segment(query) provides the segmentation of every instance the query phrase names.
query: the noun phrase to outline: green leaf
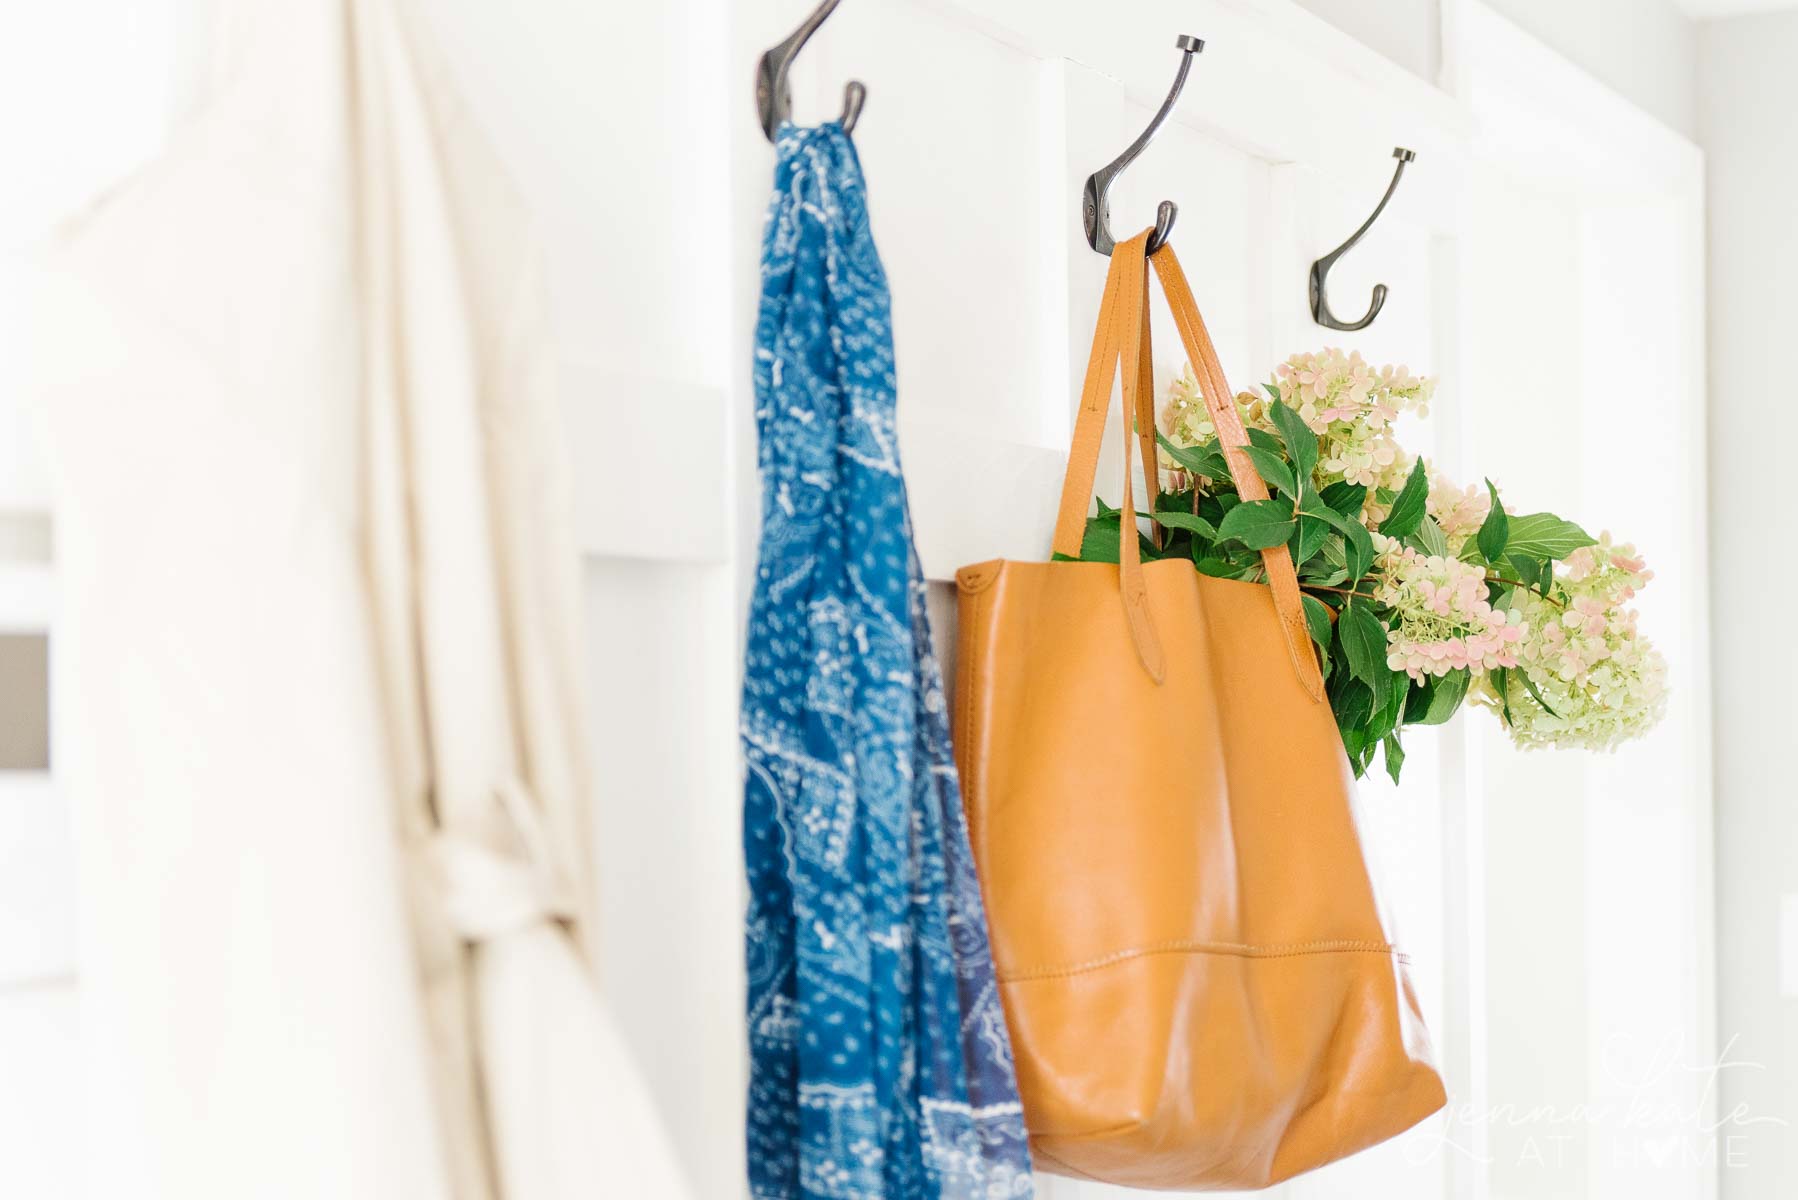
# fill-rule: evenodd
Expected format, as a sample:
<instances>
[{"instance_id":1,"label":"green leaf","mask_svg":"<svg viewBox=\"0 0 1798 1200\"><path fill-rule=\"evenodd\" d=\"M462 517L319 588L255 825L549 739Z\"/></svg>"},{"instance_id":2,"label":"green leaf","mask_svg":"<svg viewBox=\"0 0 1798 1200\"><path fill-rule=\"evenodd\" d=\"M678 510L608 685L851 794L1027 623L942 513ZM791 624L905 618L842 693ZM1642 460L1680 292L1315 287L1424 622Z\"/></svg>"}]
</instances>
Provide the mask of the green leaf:
<instances>
[{"instance_id":1,"label":"green leaf","mask_svg":"<svg viewBox=\"0 0 1798 1200\"><path fill-rule=\"evenodd\" d=\"M1283 454L1285 450L1284 444L1279 437L1275 434L1255 426L1248 426L1245 431L1248 439L1247 444L1257 446L1270 451Z\"/></svg>"},{"instance_id":2,"label":"green leaf","mask_svg":"<svg viewBox=\"0 0 1798 1200\"><path fill-rule=\"evenodd\" d=\"M1157 494L1155 506L1157 512L1178 511L1191 513L1196 511L1198 495L1195 489L1188 488L1180 491L1164 491Z\"/></svg>"},{"instance_id":3,"label":"green leaf","mask_svg":"<svg viewBox=\"0 0 1798 1200\"><path fill-rule=\"evenodd\" d=\"M1330 535L1330 526L1326 521L1313 516L1301 515L1292 542L1292 555L1295 566L1301 567L1315 555Z\"/></svg>"},{"instance_id":4,"label":"green leaf","mask_svg":"<svg viewBox=\"0 0 1798 1200\"><path fill-rule=\"evenodd\" d=\"M1431 689L1429 704L1422 714L1407 723L1422 725L1435 725L1447 722L1460 707L1470 684L1471 672L1462 667L1436 679Z\"/></svg>"},{"instance_id":5,"label":"green leaf","mask_svg":"<svg viewBox=\"0 0 1798 1200\"><path fill-rule=\"evenodd\" d=\"M1276 385L1269 383L1264 383L1262 386L1269 396L1270 400L1275 401L1280 401L1280 393L1279 389Z\"/></svg>"},{"instance_id":6,"label":"green leaf","mask_svg":"<svg viewBox=\"0 0 1798 1200\"><path fill-rule=\"evenodd\" d=\"M1344 671L1333 676L1328 694L1347 758L1358 779L1364 772L1364 753L1367 743L1367 721L1371 715L1372 695L1366 685L1354 680Z\"/></svg>"},{"instance_id":7,"label":"green leaf","mask_svg":"<svg viewBox=\"0 0 1798 1200\"><path fill-rule=\"evenodd\" d=\"M1235 579L1244 579L1260 571L1262 564L1260 552L1243 548L1232 543L1195 548L1194 558L1195 566L1200 573L1220 578Z\"/></svg>"},{"instance_id":8,"label":"green leaf","mask_svg":"<svg viewBox=\"0 0 1798 1200\"><path fill-rule=\"evenodd\" d=\"M1536 513L1510 519L1507 552L1514 555L1561 560L1575 550L1595 544L1596 540L1575 524L1548 513Z\"/></svg>"},{"instance_id":9,"label":"green leaf","mask_svg":"<svg viewBox=\"0 0 1798 1200\"><path fill-rule=\"evenodd\" d=\"M1079 556L1081 561L1118 563L1119 559L1120 526L1116 510L1112 510L1110 514L1087 519Z\"/></svg>"},{"instance_id":10,"label":"green leaf","mask_svg":"<svg viewBox=\"0 0 1798 1200\"><path fill-rule=\"evenodd\" d=\"M1338 633L1348 658L1351 675L1372 685L1377 674L1391 675L1386 665L1387 647L1387 629L1368 604L1349 601L1338 617Z\"/></svg>"},{"instance_id":11,"label":"green leaf","mask_svg":"<svg viewBox=\"0 0 1798 1200\"><path fill-rule=\"evenodd\" d=\"M1330 535L1328 523L1316 521L1325 526L1326 536L1313 560L1305 572L1306 581L1322 586L1339 586L1347 580L1347 559L1343 539L1339 536ZM1313 518L1301 517L1301 524L1313 521Z\"/></svg>"},{"instance_id":12,"label":"green leaf","mask_svg":"<svg viewBox=\"0 0 1798 1200\"><path fill-rule=\"evenodd\" d=\"M1110 506L1100 498L1094 497L1098 515L1088 518L1085 525L1078 561L1118 563L1121 514L1119 509ZM1162 551L1156 548L1150 539L1135 530L1142 557L1146 560L1162 558Z\"/></svg>"},{"instance_id":13,"label":"green leaf","mask_svg":"<svg viewBox=\"0 0 1798 1200\"><path fill-rule=\"evenodd\" d=\"M1500 699L1503 723L1508 727L1514 724L1508 689L1508 672L1506 668L1500 667L1487 672L1496 693Z\"/></svg>"},{"instance_id":14,"label":"green leaf","mask_svg":"<svg viewBox=\"0 0 1798 1200\"><path fill-rule=\"evenodd\" d=\"M1319 452L1318 436L1310 430L1298 413L1279 400L1276 396L1271 406L1272 421L1279 433L1292 460L1299 480L1309 480L1317 464Z\"/></svg>"},{"instance_id":15,"label":"green leaf","mask_svg":"<svg viewBox=\"0 0 1798 1200\"><path fill-rule=\"evenodd\" d=\"M1364 525L1356 518L1345 515L1327 506L1309 507L1303 510L1305 514L1324 520L1343 535L1347 545L1346 564L1350 579L1357 580L1366 574L1373 562L1374 552L1370 535Z\"/></svg>"},{"instance_id":16,"label":"green leaf","mask_svg":"<svg viewBox=\"0 0 1798 1200\"><path fill-rule=\"evenodd\" d=\"M1183 529L1200 535L1208 540L1215 541L1218 536L1218 530L1211 522L1188 511L1167 510L1154 513L1154 519L1165 527L1172 529Z\"/></svg>"},{"instance_id":17,"label":"green leaf","mask_svg":"<svg viewBox=\"0 0 1798 1200\"><path fill-rule=\"evenodd\" d=\"M1347 735L1352 731L1363 730L1372 712L1372 694L1367 686L1350 678L1338 677L1341 682L1330 697L1333 711L1347 743Z\"/></svg>"},{"instance_id":18,"label":"green leaf","mask_svg":"<svg viewBox=\"0 0 1798 1200\"><path fill-rule=\"evenodd\" d=\"M1214 440L1201 447L1181 447L1169 441L1164 434L1157 430L1156 441L1159 447L1185 469L1193 474L1213 479L1230 479L1227 464L1219 451L1209 448L1216 444Z\"/></svg>"},{"instance_id":19,"label":"green leaf","mask_svg":"<svg viewBox=\"0 0 1798 1200\"><path fill-rule=\"evenodd\" d=\"M1446 537L1436 520L1426 515L1420 523L1413 536L1419 547L1426 555L1445 557L1450 557L1450 551Z\"/></svg>"},{"instance_id":20,"label":"green leaf","mask_svg":"<svg viewBox=\"0 0 1798 1200\"><path fill-rule=\"evenodd\" d=\"M1366 778L1371 772L1372 764L1378 752L1380 737L1371 727L1362 731L1362 748L1353 761L1356 779Z\"/></svg>"},{"instance_id":21,"label":"green leaf","mask_svg":"<svg viewBox=\"0 0 1798 1200\"><path fill-rule=\"evenodd\" d=\"M1398 734L1394 732L1387 735L1382 741L1385 765L1389 776L1395 785L1399 783L1405 756Z\"/></svg>"},{"instance_id":22,"label":"green leaf","mask_svg":"<svg viewBox=\"0 0 1798 1200\"><path fill-rule=\"evenodd\" d=\"M1349 579L1354 587L1372 571L1375 555L1370 536L1364 527L1359 527L1359 532L1350 536L1347 541Z\"/></svg>"},{"instance_id":23,"label":"green leaf","mask_svg":"<svg viewBox=\"0 0 1798 1200\"><path fill-rule=\"evenodd\" d=\"M1425 516L1429 486L1424 460L1419 456L1402 489L1393 500L1387 515L1380 523L1380 532L1385 536L1402 540L1416 530Z\"/></svg>"},{"instance_id":24,"label":"green leaf","mask_svg":"<svg viewBox=\"0 0 1798 1200\"><path fill-rule=\"evenodd\" d=\"M1370 744L1369 762L1371 758L1372 743L1397 728L1401 721L1409 690L1410 679L1403 673L1390 670L1382 660L1374 682L1374 710L1367 729Z\"/></svg>"},{"instance_id":25,"label":"green leaf","mask_svg":"<svg viewBox=\"0 0 1798 1200\"><path fill-rule=\"evenodd\" d=\"M1427 675L1423 681L1410 681L1402 717L1401 725L1415 724L1425 715L1432 701L1437 684L1437 677Z\"/></svg>"},{"instance_id":26,"label":"green leaf","mask_svg":"<svg viewBox=\"0 0 1798 1200\"><path fill-rule=\"evenodd\" d=\"M1324 503L1339 514L1358 520L1365 503L1367 489L1361 485L1355 485L1339 480L1322 489L1320 495Z\"/></svg>"},{"instance_id":27,"label":"green leaf","mask_svg":"<svg viewBox=\"0 0 1798 1200\"><path fill-rule=\"evenodd\" d=\"M1398 706L1393 703L1395 694L1403 689L1397 687L1394 673L1384 664L1383 655L1369 678L1373 694L1373 710L1367 731L1370 741L1375 741L1385 733L1391 730L1396 722ZM1380 649L1384 650L1384 640L1382 636ZM1351 674L1354 665L1351 660Z\"/></svg>"},{"instance_id":28,"label":"green leaf","mask_svg":"<svg viewBox=\"0 0 1798 1200\"><path fill-rule=\"evenodd\" d=\"M1286 541L1292 530L1294 518L1291 499L1283 498L1241 503L1227 513L1218 527L1219 538L1237 540L1254 549L1262 549L1278 545Z\"/></svg>"},{"instance_id":29,"label":"green leaf","mask_svg":"<svg viewBox=\"0 0 1798 1200\"><path fill-rule=\"evenodd\" d=\"M1311 595L1302 593L1303 606L1310 636L1318 645L1328 651L1334 632L1330 608L1319 599Z\"/></svg>"},{"instance_id":30,"label":"green leaf","mask_svg":"<svg viewBox=\"0 0 1798 1200\"><path fill-rule=\"evenodd\" d=\"M1513 668L1515 675L1522 683L1532 698L1551 716L1558 717L1558 715L1542 696L1537 686L1522 668Z\"/></svg>"},{"instance_id":31,"label":"green leaf","mask_svg":"<svg viewBox=\"0 0 1798 1200\"><path fill-rule=\"evenodd\" d=\"M1542 586L1540 578L1540 565L1538 560L1526 555L1520 555L1514 552L1507 552L1506 563L1519 582L1529 588L1538 589Z\"/></svg>"},{"instance_id":32,"label":"green leaf","mask_svg":"<svg viewBox=\"0 0 1798 1200\"><path fill-rule=\"evenodd\" d=\"M1509 522L1495 487L1488 478L1485 482L1491 497L1491 505L1488 516L1477 534L1478 549L1488 563L1496 563L1502 561L1509 542Z\"/></svg>"},{"instance_id":33,"label":"green leaf","mask_svg":"<svg viewBox=\"0 0 1798 1200\"><path fill-rule=\"evenodd\" d=\"M1251 443L1243 448L1263 481L1289 497L1296 497L1298 489L1293 469L1279 453Z\"/></svg>"}]
</instances>

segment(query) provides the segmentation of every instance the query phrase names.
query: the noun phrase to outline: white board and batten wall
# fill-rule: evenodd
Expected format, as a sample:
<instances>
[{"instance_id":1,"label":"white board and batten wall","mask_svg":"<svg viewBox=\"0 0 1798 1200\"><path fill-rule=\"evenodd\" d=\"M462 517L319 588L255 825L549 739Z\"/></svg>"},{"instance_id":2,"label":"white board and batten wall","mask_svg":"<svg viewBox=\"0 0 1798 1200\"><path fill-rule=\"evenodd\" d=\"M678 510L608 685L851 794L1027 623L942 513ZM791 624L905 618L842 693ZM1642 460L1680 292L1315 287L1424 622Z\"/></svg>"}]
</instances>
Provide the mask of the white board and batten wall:
<instances>
[{"instance_id":1,"label":"white board and batten wall","mask_svg":"<svg viewBox=\"0 0 1798 1200\"><path fill-rule=\"evenodd\" d=\"M949 644L953 569L988 557L1043 557L1105 264L1080 237L1080 184L1140 131L1171 82L1181 32L1206 39L1175 118L1111 195L1119 233L1145 225L1163 197L1181 206L1175 240L1235 387L1253 386L1287 353L1336 343L1443 377L1435 416L1406 437L1469 481L1489 471L1522 510L1556 506L1633 535L1663 574L1643 608L1675 666L1678 701L1661 738L1611 759L1517 755L1480 714L1411 739L1404 785L1371 780L1363 794L1377 871L1399 917L1456 1115L1271 1193L1286 1198L1705 1197L1716 1175L1702 1164L1652 1171L1631 1132L1533 1118L1606 1097L1637 1065L1627 1047L1672 1036L1702 1059L1709 1047L1708 775L1700 527L1669 497L1621 501L1613 486L1630 462L1603 447L1658 456L1684 487L1702 487L1702 448L1634 425L1645 404L1701 412L1700 291L1683 256L1676 278L1645 279L1620 238L1696 236L1695 151L1596 92L1552 55L1532 60L1531 83L1563 81L1552 113L1563 141L1604 147L1601 170L1569 174L1540 155L1491 44L1528 49L1529 39L1466 0L1443 0L1437 83L1387 60L1288 0L1142 0L1105 8L1076 0L848 0L800 58L794 89L800 120L835 115L844 79L865 79L870 99L858 130L876 235L893 284L903 445L921 553L937 588L938 644ZM750 104L754 58L798 23L810 0L671 0L663 4L455 0L432 8L476 119L495 141L539 222L560 338L586 570L596 760L602 765L600 955L606 986L702 1197L743 1195L739 804L734 702L758 508L748 381L761 222L773 158ZM1383 220L1330 277L1337 310L1358 313L1376 281L1392 288L1384 314L1363 334L1333 334L1310 323L1307 266L1359 224L1388 181L1395 144L1419 153ZM1663 395L1610 387L1607 364L1650 346L1673 360ZM1048 1200L1099 1200L1117 1193L1097 1185L1045 1179ZM1181 360L1165 315L1155 329L1161 379ZM1685 1078L1655 1077L1655 1096L1703 1105ZM1648 315L1606 302L1651 287L1660 307ZM1100 484L1115 499L1117 453Z\"/></svg>"}]
</instances>

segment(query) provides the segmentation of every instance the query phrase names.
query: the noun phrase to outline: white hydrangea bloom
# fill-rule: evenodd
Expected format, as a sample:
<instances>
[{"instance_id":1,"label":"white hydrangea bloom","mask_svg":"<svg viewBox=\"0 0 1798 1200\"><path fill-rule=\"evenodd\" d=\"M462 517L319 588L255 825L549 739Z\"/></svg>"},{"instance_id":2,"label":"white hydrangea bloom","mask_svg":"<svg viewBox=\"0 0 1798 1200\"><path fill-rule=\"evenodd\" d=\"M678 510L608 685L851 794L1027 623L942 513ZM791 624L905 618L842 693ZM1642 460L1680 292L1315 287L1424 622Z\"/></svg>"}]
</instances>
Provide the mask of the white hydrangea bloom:
<instances>
[{"instance_id":1,"label":"white hydrangea bloom","mask_svg":"<svg viewBox=\"0 0 1798 1200\"><path fill-rule=\"evenodd\" d=\"M1518 664L1542 698L1538 701L1520 676L1508 676L1503 698L1487 678L1470 695L1475 702L1499 710L1509 701L1511 737L1522 747L1574 747L1608 751L1653 729L1666 711L1667 669L1664 658L1638 630L1637 613L1624 605L1653 577L1631 545L1615 546L1606 532L1596 545L1573 552L1560 566L1548 598L1520 589L1515 595L1533 632L1518 650Z\"/></svg>"}]
</instances>

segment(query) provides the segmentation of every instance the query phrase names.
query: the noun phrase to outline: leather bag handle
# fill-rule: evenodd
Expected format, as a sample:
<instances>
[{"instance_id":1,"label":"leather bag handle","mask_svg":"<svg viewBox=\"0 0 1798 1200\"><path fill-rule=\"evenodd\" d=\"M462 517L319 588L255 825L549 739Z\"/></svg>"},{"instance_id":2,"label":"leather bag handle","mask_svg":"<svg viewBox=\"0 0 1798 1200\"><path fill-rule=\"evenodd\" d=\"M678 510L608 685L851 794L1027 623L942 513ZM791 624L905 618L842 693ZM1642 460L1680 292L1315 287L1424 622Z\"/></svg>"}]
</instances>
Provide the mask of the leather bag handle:
<instances>
[{"instance_id":1,"label":"leather bag handle","mask_svg":"<svg viewBox=\"0 0 1798 1200\"><path fill-rule=\"evenodd\" d=\"M1078 557L1095 476L1113 380L1122 357L1124 411L1135 415L1145 480L1153 504L1158 478L1155 453L1152 372L1149 366L1148 295L1144 250L1150 229L1119 245L1112 256L1064 482L1053 546L1057 554ZM1146 260L1153 262L1238 489L1244 501L1268 499L1268 489L1241 448L1248 440L1213 344L1174 251L1165 244ZM1136 537L1135 510L1126 436L1126 464L1119 543L1120 590L1136 648L1146 670L1159 683L1165 675L1165 660L1149 609ZM1285 544L1262 550L1263 562L1291 661L1300 682L1315 702L1325 700L1323 681L1305 620L1295 568Z\"/></svg>"},{"instance_id":2,"label":"leather bag handle","mask_svg":"<svg viewBox=\"0 0 1798 1200\"><path fill-rule=\"evenodd\" d=\"M1112 390L1121 357L1125 359L1123 404L1125 413L1139 412L1145 401L1152 408L1152 395L1137 396L1143 353L1121 354L1127 347L1141 346L1147 282L1145 245L1149 230L1117 246L1110 260L1061 497L1053 545L1055 553L1076 558L1080 552ZM1165 677L1165 660L1148 605L1146 583L1142 577L1129 454L1128 436L1121 509L1119 547L1120 592L1132 638L1144 668L1158 684ZM1144 461L1145 473L1155 470L1152 454ZM1153 425L1151 420L1146 447L1153 451ZM1146 485L1153 489L1154 476L1147 474Z\"/></svg>"},{"instance_id":3,"label":"leather bag handle","mask_svg":"<svg viewBox=\"0 0 1798 1200\"><path fill-rule=\"evenodd\" d=\"M1270 493L1242 447L1249 441L1214 346L1172 245L1162 244L1151 258L1190 360L1196 364L1202 392L1239 494L1246 501L1267 499ZM1305 618L1295 567L1285 542L1262 550L1263 564L1292 662L1299 680L1315 702L1325 700L1324 682Z\"/></svg>"}]
</instances>

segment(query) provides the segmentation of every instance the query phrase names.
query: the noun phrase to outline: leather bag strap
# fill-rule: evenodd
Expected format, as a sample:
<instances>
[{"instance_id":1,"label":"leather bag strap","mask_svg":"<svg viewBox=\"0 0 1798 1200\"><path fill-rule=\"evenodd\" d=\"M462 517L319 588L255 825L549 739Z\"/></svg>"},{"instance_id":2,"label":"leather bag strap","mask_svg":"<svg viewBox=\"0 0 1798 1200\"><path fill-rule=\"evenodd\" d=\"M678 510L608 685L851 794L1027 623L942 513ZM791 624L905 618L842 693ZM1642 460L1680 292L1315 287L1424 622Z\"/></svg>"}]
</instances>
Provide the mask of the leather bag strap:
<instances>
[{"instance_id":1,"label":"leather bag strap","mask_svg":"<svg viewBox=\"0 0 1798 1200\"><path fill-rule=\"evenodd\" d=\"M1123 406L1126 414L1135 414L1145 405L1152 411L1153 395L1138 396L1144 350L1124 351L1142 346L1147 284L1145 261L1147 231L1120 245L1112 255L1083 387L1053 541L1054 552L1069 557L1079 556L1112 392L1121 357L1125 360ZM1135 646L1145 669L1159 683L1165 675L1165 660L1149 609L1137 542L1132 473L1128 459L1130 438L1125 441L1126 457L1121 512L1130 516L1120 521L1119 554L1120 593ZM1137 439L1146 449L1145 473L1154 471L1152 415L1147 439ZM1155 476L1148 474L1148 485L1152 492Z\"/></svg>"},{"instance_id":2,"label":"leather bag strap","mask_svg":"<svg viewBox=\"0 0 1798 1200\"><path fill-rule=\"evenodd\" d=\"M1060 502L1053 546L1058 555L1079 556L1113 385L1122 359L1124 413L1134 419L1146 486L1153 506L1158 483L1145 247L1149 229L1117 247L1111 257ZM1220 444L1244 501L1268 499L1266 486L1241 448L1248 441L1214 348L1180 265L1166 244L1151 256L1220 439ZM1128 431L1121 511L1130 517L1120 520L1119 573L1121 596L1136 648L1145 669L1159 684L1165 673L1164 656L1149 608L1137 541ZM1293 666L1302 685L1316 702L1324 699L1323 679L1308 634L1295 569L1285 545L1264 549L1263 562Z\"/></svg>"},{"instance_id":3,"label":"leather bag strap","mask_svg":"<svg viewBox=\"0 0 1798 1200\"><path fill-rule=\"evenodd\" d=\"M1198 380L1223 453L1243 500L1266 500L1270 493L1242 447L1249 442L1215 349L1183 271L1170 245L1164 243L1151 258ZM1301 683L1316 702L1325 700L1323 679L1304 616L1296 570L1285 543L1262 550L1263 563L1292 663Z\"/></svg>"},{"instance_id":4,"label":"leather bag strap","mask_svg":"<svg viewBox=\"0 0 1798 1200\"><path fill-rule=\"evenodd\" d=\"M1151 314L1149 295L1149 272L1145 269L1142 273L1140 309L1141 313L1137 380L1134 385L1126 384L1126 396L1133 385L1135 395L1134 418L1149 509L1153 511L1158 494L1159 470L1156 436L1155 389L1152 357ZM1151 521L1150 533L1153 545L1159 550L1163 543L1163 528L1158 522Z\"/></svg>"}]
</instances>

